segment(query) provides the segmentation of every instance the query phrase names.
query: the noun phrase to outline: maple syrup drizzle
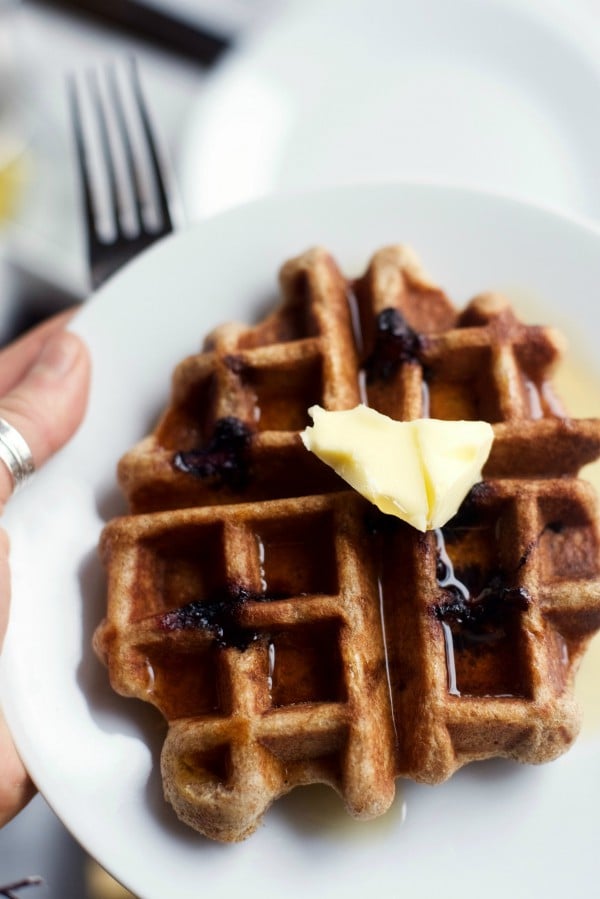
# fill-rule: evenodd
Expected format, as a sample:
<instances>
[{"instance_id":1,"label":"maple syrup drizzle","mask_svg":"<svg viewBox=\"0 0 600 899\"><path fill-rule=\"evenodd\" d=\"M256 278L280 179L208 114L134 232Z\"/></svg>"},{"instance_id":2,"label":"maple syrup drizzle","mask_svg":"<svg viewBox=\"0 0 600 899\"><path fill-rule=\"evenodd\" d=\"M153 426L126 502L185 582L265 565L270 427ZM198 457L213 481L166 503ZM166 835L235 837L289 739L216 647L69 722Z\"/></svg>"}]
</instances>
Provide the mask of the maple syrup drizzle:
<instances>
[{"instance_id":1,"label":"maple syrup drizzle","mask_svg":"<svg viewBox=\"0 0 600 899\"><path fill-rule=\"evenodd\" d=\"M154 691L156 679L155 672L154 668L149 658L145 658L144 662L147 674L147 678L146 693L152 695Z\"/></svg>"},{"instance_id":2,"label":"maple syrup drizzle","mask_svg":"<svg viewBox=\"0 0 600 899\"><path fill-rule=\"evenodd\" d=\"M438 585L443 588L453 587L460 592L467 602L470 598L470 592L464 583L456 577L452 561L448 554L443 533L441 527L434 530L438 557L444 567L444 577L437 576ZM451 626L446 622L441 620L442 631L444 636L447 674L448 691L450 695L457 696L461 695L457 685L457 678L453 636Z\"/></svg>"},{"instance_id":3,"label":"maple syrup drizzle","mask_svg":"<svg viewBox=\"0 0 600 899\"><path fill-rule=\"evenodd\" d=\"M381 575L377 579L380 618L382 631L386 677L389 696L392 723L396 742L398 742L398 732L395 714L389 659L384 610L383 589Z\"/></svg>"},{"instance_id":4,"label":"maple syrup drizzle","mask_svg":"<svg viewBox=\"0 0 600 899\"><path fill-rule=\"evenodd\" d=\"M445 539L441 528L436 528L434 532L436 541L438 556L444 567L445 571L443 578L437 577L438 585L443 588L452 587L457 589L467 601L470 599L470 592L466 585L456 577L452 561L449 556L446 548Z\"/></svg>"},{"instance_id":5,"label":"maple syrup drizzle","mask_svg":"<svg viewBox=\"0 0 600 899\"><path fill-rule=\"evenodd\" d=\"M358 301L355 293L350 286L347 291L347 300L350 312L352 329L356 348L359 357L362 356L364 349L364 343L360 319L360 314Z\"/></svg>"},{"instance_id":6,"label":"maple syrup drizzle","mask_svg":"<svg viewBox=\"0 0 600 899\"><path fill-rule=\"evenodd\" d=\"M544 405L552 416L559 418L563 418L567 417L564 407L555 392L552 383L549 381L544 381L541 386L540 392Z\"/></svg>"},{"instance_id":7,"label":"maple syrup drizzle","mask_svg":"<svg viewBox=\"0 0 600 899\"><path fill-rule=\"evenodd\" d=\"M551 382L546 380L539 385L525 377L523 382L527 395L530 416L534 420L539 420L549 415L556 418L563 418L567 417L564 409L560 401L554 391Z\"/></svg>"},{"instance_id":8,"label":"maple syrup drizzle","mask_svg":"<svg viewBox=\"0 0 600 899\"><path fill-rule=\"evenodd\" d=\"M421 418L430 418L430 393L429 386L426 380L424 378L421 383Z\"/></svg>"},{"instance_id":9,"label":"maple syrup drizzle","mask_svg":"<svg viewBox=\"0 0 600 899\"><path fill-rule=\"evenodd\" d=\"M438 531L436 535L438 550L436 578L440 587L446 591L446 599L433 607L434 616L442 627L445 643L449 691L456 695L473 695L500 698L528 696L528 683L522 676L521 667L517 657L511 654L511 646L517 646L519 616L529 608L531 599L526 588L521 585L513 586L514 577L521 566L508 573L498 569L489 569L485 583L480 580L474 591L457 577L445 547L445 534ZM480 661L473 669L469 661L470 656ZM525 555L521 564L525 564Z\"/></svg>"},{"instance_id":10,"label":"maple syrup drizzle","mask_svg":"<svg viewBox=\"0 0 600 899\"><path fill-rule=\"evenodd\" d=\"M460 696L461 694L457 686L457 678L454 651L454 645L452 631L450 625L445 622L441 622L442 630L444 638L446 659L447 675L448 684L447 687L449 695Z\"/></svg>"},{"instance_id":11,"label":"maple syrup drizzle","mask_svg":"<svg viewBox=\"0 0 600 899\"><path fill-rule=\"evenodd\" d=\"M540 391L535 383L531 380L527 378L523 379L528 401L530 417L534 420L538 420L544 417L544 413Z\"/></svg>"},{"instance_id":12,"label":"maple syrup drizzle","mask_svg":"<svg viewBox=\"0 0 600 899\"><path fill-rule=\"evenodd\" d=\"M275 645L271 640L268 644L267 654L268 662L267 684L270 697L271 696L273 687L273 677L275 669L276 651Z\"/></svg>"},{"instance_id":13,"label":"maple syrup drizzle","mask_svg":"<svg viewBox=\"0 0 600 899\"><path fill-rule=\"evenodd\" d=\"M264 543L258 533L255 533L255 538L257 546L259 565L260 589L263 593L267 591L267 586L265 568L265 548Z\"/></svg>"}]
</instances>

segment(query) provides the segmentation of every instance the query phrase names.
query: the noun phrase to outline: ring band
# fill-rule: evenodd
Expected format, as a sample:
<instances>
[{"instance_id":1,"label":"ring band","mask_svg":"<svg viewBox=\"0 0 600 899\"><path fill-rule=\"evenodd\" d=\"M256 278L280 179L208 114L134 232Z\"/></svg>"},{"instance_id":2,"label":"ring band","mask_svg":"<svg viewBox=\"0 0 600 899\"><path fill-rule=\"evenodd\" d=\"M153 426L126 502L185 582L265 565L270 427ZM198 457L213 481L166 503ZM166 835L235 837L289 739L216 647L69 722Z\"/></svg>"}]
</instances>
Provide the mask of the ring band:
<instances>
[{"instance_id":1,"label":"ring band","mask_svg":"<svg viewBox=\"0 0 600 899\"><path fill-rule=\"evenodd\" d=\"M0 460L6 464L13 481L13 491L15 492L24 485L29 478L34 474L35 467L31 451L27 443L18 430L11 425L5 420L0 417Z\"/></svg>"}]
</instances>

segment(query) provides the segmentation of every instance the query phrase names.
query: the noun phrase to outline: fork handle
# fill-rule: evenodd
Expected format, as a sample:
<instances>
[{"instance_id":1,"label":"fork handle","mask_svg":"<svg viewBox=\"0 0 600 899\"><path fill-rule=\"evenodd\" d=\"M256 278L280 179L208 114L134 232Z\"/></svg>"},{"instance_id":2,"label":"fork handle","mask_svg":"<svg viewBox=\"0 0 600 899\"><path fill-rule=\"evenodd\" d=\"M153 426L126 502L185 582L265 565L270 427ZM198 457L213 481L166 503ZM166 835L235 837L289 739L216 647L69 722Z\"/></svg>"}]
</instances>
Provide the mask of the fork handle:
<instances>
[{"instance_id":1,"label":"fork handle","mask_svg":"<svg viewBox=\"0 0 600 899\"><path fill-rule=\"evenodd\" d=\"M187 58L204 68L210 68L231 45L231 40L206 28L198 26L182 18L161 11L152 6L132 0L41 0L48 5L62 7L73 13L92 19L116 29L130 36L141 39L173 54Z\"/></svg>"}]
</instances>

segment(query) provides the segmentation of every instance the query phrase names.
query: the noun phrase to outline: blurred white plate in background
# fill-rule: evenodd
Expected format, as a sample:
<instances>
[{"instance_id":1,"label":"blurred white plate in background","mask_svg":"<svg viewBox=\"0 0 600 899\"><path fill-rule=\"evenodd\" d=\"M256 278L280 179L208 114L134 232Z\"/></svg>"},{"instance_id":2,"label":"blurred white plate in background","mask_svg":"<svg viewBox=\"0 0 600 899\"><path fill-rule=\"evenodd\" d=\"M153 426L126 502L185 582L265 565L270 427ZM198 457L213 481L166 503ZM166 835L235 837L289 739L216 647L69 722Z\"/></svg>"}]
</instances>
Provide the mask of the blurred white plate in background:
<instances>
[{"instance_id":1,"label":"blurred white plate in background","mask_svg":"<svg viewBox=\"0 0 600 899\"><path fill-rule=\"evenodd\" d=\"M533 0L306 0L291 5L274 24L221 66L201 89L181 145L179 170L182 194L192 220L282 188L302 188L366 180L423 179L477 186L506 192L600 218L600 182L596 163L600 155L600 43L595 42L600 19L567 5Z\"/></svg>"},{"instance_id":2,"label":"blurred white plate in background","mask_svg":"<svg viewBox=\"0 0 600 899\"><path fill-rule=\"evenodd\" d=\"M464 190L411 185L382 185L268 200L234 210L165 240L122 271L83 307L73 324L91 347L94 376L88 416L75 438L7 507L4 521L12 538L13 602L8 639L0 663L0 683L6 714L25 762L46 799L83 846L142 899L232 897L242 889L245 899L304 899L308 896L364 899L365 894L430 899L442 892L445 899L506 899L509 895L563 899L572 892L574 870L581 895L592 895L597 886L598 808L600 801L600 719L596 686L587 704L588 728L568 755L547 766L527 767L499 761L471 766L440 787L399 785L400 796L387 816L370 823L349 820L335 796L323 788L300 789L274 805L260 830L243 844L228 847L212 844L180 825L162 799L158 763L164 728L155 710L111 693L106 672L94 656L90 639L105 610L105 586L97 555L97 540L106 515L118 511L115 466L121 454L148 431L167 398L172 370L181 357L196 351L204 334L225 319L251 320L276 292L276 273L283 260L318 242L330 248L348 275L358 275L376 247L399 240L413 245L430 273L460 306L481 289L503 289L545 304L543 321L565 328L600 377L595 340L599 332L600 230L520 202Z\"/></svg>"}]
</instances>

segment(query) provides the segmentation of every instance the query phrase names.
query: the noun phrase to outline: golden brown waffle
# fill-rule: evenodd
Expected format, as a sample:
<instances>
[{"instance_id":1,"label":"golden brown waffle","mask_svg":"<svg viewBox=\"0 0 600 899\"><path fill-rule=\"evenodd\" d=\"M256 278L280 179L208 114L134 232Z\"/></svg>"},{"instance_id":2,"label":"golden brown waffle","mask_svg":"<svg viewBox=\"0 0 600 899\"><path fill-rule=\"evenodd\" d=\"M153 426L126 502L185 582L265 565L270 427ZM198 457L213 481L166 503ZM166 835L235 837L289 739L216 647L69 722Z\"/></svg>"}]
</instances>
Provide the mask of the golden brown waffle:
<instances>
[{"instance_id":1,"label":"golden brown waffle","mask_svg":"<svg viewBox=\"0 0 600 899\"><path fill-rule=\"evenodd\" d=\"M118 473L132 513L107 525L101 552L109 575L107 617L96 633L96 649L107 663L114 689L157 705L169 724L161 761L165 794L182 820L213 839L233 841L252 833L271 801L300 784L324 782L337 789L351 815L372 818L391 804L397 776L438 783L468 761L498 756L539 763L562 753L577 735L579 713L572 696L573 675L588 639L600 625L600 533L593 489L575 477L580 467L600 454L600 422L568 419L547 381L561 349L553 330L522 325L502 298L484 294L459 313L404 247L378 251L361 280L348 283L324 249L312 250L282 267L282 306L258 326L225 325L208 337L203 352L182 362L175 372L171 402L155 431L122 459ZM493 423L496 438L484 474L447 527L425 535L375 510L302 446L298 432L308 424L307 407L350 408L362 401L395 418L485 419Z\"/></svg>"}]
</instances>

